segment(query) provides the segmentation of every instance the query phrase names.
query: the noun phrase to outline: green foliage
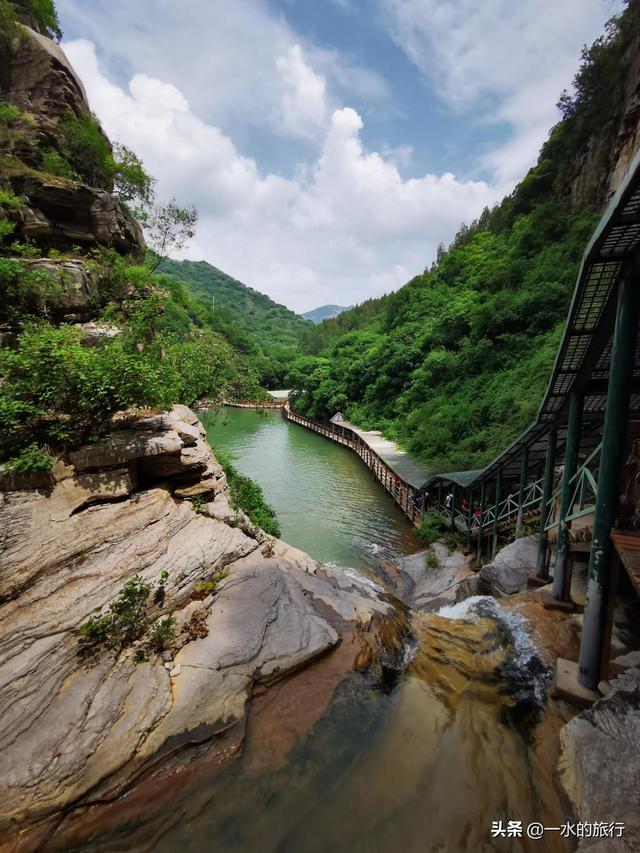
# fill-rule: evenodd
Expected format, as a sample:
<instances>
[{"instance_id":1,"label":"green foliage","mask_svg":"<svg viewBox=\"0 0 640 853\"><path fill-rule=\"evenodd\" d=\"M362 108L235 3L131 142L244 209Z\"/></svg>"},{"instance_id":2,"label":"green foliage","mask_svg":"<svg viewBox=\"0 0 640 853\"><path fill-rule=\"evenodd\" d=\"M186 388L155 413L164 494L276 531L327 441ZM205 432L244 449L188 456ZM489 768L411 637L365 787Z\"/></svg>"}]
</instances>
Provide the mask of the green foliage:
<instances>
[{"instance_id":1,"label":"green foliage","mask_svg":"<svg viewBox=\"0 0 640 853\"><path fill-rule=\"evenodd\" d=\"M0 322L13 326L19 325L27 318L34 314L46 315L59 301L61 290L60 284L47 273L41 270L34 270L19 260L0 258Z\"/></svg>"},{"instance_id":2,"label":"green foliage","mask_svg":"<svg viewBox=\"0 0 640 853\"><path fill-rule=\"evenodd\" d=\"M194 236L199 213L193 205L182 209L173 197L167 204L152 203L150 207L137 211L138 217L145 229L146 241L151 254L150 264L153 271L174 251L178 251L183 248L187 241Z\"/></svg>"},{"instance_id":3,"label":"green foliage","mask_svg":"<svg viewBox=\"0 0 640 853\"><path fill-rule=\"evenodd\" d=\"M21 112L18 108L0 99L0 125L8 127L20 118Z\"/></svg>"},{"instance_id":4,"label":"green foliage","mask_svg":"<svg viewBox=\"0 0 640 853\"><path fill-rule=\"evenodd\" d=\"M143 636L148 624L147 605L151 590L151 585L137 575L125 583L124 587L111 603L105 614L95 613L79 628L79 652L81 656L94 656L102 646L117 652Z\"/></svg>"},{"instance_id":5,"label":"green foliage","mask_svg":"<svg viewBox=\"0 0 640 853\"><path fill-rule=\"evenodd\" d=\"M133 204L146 208L152 204L154 179L149 176L144 169L142 162L132 150L118 142L114 147L113 156L111 160L111 170L113 178L113 195L122 202L128 204Z\"/></svg>"},{"instance_id":6,"label":"green foliage","mask_svg":"<svg viewBox=\"0 0 640 853\"><path fill-rule=\"evenodd\" d=\"M174 615L170 614L165 617L155 622L150 629L147 644L148 649L156 653L160 653L170 646L176 635L176 629Z\"/></svg>"},{"instance_id":7,"label":"green foliage","mask_svg":"<svg viewBox=\"0 0 640 853\"><path fill-rule=\"evenodd\" d=\"M249 478L241 474L235 467L228 458L217 452L217 457L225 472L231 493L231 501L234 508L242 510L249 518L253 524L259 527L269 534L276 537L280 537L280 528L275 510L266 502L261 487Z\"/></svg>"},{"instance_id":8,"label":"green foliage","mask_svg":"<svg viewBox=\"0 0 640 853\"><path fill-rule=\"evenodd\" d=\"M430 509L425 512L420 526L418 530L418 537L429 545L442 537L446 530L445 522L440 512L434 509Z\"/></svg>"},{"instance_id":9,"label":"green foliage","mask_svg":"<svg viewBox=\"0 0 640 853\"><path fill-rule=\"evenodd\" d=\"M162 294L153 298L136 300L120 311L123 332L100 347L86 347L80 330L64 325L57 328L45 323L25 323L14 348L0 349L0 458L13 456L33 440L62 449L96 437L101 425L111 412L132 406L170 407L175 401L190 404L203 397L243 396L255 393L255 380L229 345L213 332L187 338L156 331L163 306ZM0 283L3 265L13 263L0 259Z\"/></svg>"},{"instance_id":10,"label":"green foliage","mask_svg":"<svg viewBox=\"0 0 640 853\"><path fill-rule=\"evenodd\" d=\"M209 580L198 582L195 585L192 598L201 600L212 594L217 590L219 584L227 574L223 571L219 571L212 576Z\"/></svg>"},{"instance_id":11,"label":"green foliage","mask_svg":"<svg viewBox=\"0 0 640 853\"><path fill-rule=\"evenodd\" d=\"M19 10L23 10L31 16L45 35L58 40L62 39L62 32L53 0L13 0L14 4Z\"/></svg>"},{"instance_id":12,"label":"green foliage","mask_svg":"<svg viewBox=\"0 0 640 853\"><path fill-rule=\"evenodd\" d=\"M72 167L67 159L58 152L52 149L48 149L42 152L41 162L42 170L47 173L53 175L66 178L72 180L79 180L79 175Z\"/></svg>"},{"instance_id":13,"label":"green foliage","mask_svg":"<svg viewBox=\"0 0 640 853\"><path fill-rule=\"evenodd\" d=\"M4 190L0 187L0 206L12 209L16 209L20 207L21 203L20 198L11 192Z\"/></svg>"},{"instance_id":14,"label":"green foliage","mask_svg":"<svg viewBox=\"0 0 640 853\"><path fill-rule=\"evenodd\" d=\"M110 190L113 185L113 160L109 143L92 116L83 115L77 116L70 114L61 124L62 139L60 145L60 155L72 172L77 173L83 181L90 185Z\"/></svg>"},{"instance_id":15,"label":"green foliage","mask_svg":"<svg viewBox=\"0 0 640 853\"><path fill-rule=\"evenodd\" d=\"M187 295L192 297L186 311L193 313L195 305L201 318L222 335L239 351L249 357L259 374L262 384L270 388L281 387L289 365L300 353L300 344L305 331L312 328L311 324L283 306L275 303L268 297L245 285L205 262L175 261L163 261L157 271L166 276L167 286L172 288L178 281L183 285L181 298L176 295L175 302Z\"/></svg>"},{"instance_id":16,"label":"green foliage","mask_svg":"<svg viewBox=\"0 0 640 853\"><path fill-rule=\"evenodd\" d=\"M37 443L32 443L24 447L20 453L7 462L6 467L10 470L16 473L46 473L51 470L53 463L53 459L46 449L41 447Z\"/></svg>"},{"instance_id":17,"label":"green foliage","mask_svg":"<svg viewBox=\"0 0 640 853\"><path fill-rule=\"evenodd\" d=\"M191 505L195 512L199 514L203 512L206 507L206 500L203 495L195 495L191 500Z\"/></svg>"},{"instance_id":18,"label":"green foliage","mask_svg":"<svg viewBox=\"0 0 640 853\"><path fill-rule=\"evenodd\" d=\"M436 554L429 550L425 558L425 564L426 568L433 569L438 568L439 564Z\"/></svg>"}]
</instances>

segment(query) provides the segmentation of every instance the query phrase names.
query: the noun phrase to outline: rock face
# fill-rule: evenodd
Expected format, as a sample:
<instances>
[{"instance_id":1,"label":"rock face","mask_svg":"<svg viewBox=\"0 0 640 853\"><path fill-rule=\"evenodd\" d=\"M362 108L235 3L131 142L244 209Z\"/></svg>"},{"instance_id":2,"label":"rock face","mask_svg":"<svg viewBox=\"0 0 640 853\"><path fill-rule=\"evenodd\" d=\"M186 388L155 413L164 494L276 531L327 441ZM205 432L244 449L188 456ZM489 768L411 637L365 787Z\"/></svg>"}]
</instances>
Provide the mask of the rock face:
<instances>
[{"instance_id":1,"label":"rock face","mask_svg":"<svg viewBox=\"0 0 640 853\"><path fill-rule=\"evenodd\" d=\"M585 822L610 821L624 822L625 828L622 838L583 839L577 849L597 853L640 850L640 669L629 670L613 681L611 692L565 725L561 732L562 753L559 766L562 783L572 803L578 819Z\"/></svg>"},{"instance_id":2,"label":"rock face","mask_svg":"<svg viewBox=\"0 0 640 853\"><path fill-rule=\"evenodd\" d=\"M113 430L99 446L88 446L55 464L50 489L0 494L0 686L0 838L10 836L18 827L43 819L99 790L116 791L161 758L191 744L207 742L220 732L243 721L254 683L268 684L304 665L339 643L338 629L358 625L365 633L374 616L383 617L391 610L371 584L339 569L321 566L306 555L266 536L230 507L225 477L207 444L196 416L183 406L169 413L144 417L112 419ZM168 573L161 595L152 596L146 608L150 627L173 612L175 635L162 655L151 650L143 663L134 662L144 636L117 653L104 647L90 659L79 657L79 628L97 610L105 613L131 576L137 575L158 591L162 572ZM204 481L209 502L200 513L175 493Z\"/></svg>"},{"instance_id":3,"label":"rock face","mask_svg":"<svg viewBox=\"0 0 640 853\"><path fill-rule=\"evenodd\" d=\"M615 121L610 120L585 145L573 165L573 173L569 182L572 201L576 207L591 207L595 209L603 209L622 181L635 154L640 147L640 23L637 19L634 23L635 33L626 58L629 66L625 81L621 109Z\"/></svg>"},{"instance_id":4,"label":"rock face","mask_svg":"<svg viewBox=\"0 0 640 853\"><path fill-rule=\"evenodd\" d=\"M15 233L20 239L33 241L43 248L66 249L76 244L82 247L100 245L112 247L123 253L136 252L143 247L144 241L141 229L136 220L106 191L71 182L65 179L47 179L44 175L30 174L11 175L10 182L13 192L22 199L23 205L20 209Z\"/></svg>"},{"instance_id":5,"label":"rock face","mask_svg":"<svg viewBox=\"0 0 640 853\"><path fill-rule=\"evenodd\" d=\"M99 187L89 187L64 178L42 173L41 151L58 148L63 135L63 122L70 117L86 116L96 123L97 133L103 133L90 111L83 87L61 48L51 40L22 25L10 49L0 57L0 97L32 117L33 125L21 131L3 135L3 146L11 156L11 161L1 168L14 193L21 198L22 206L12 217L16 239L31 240L43 249L67 250L74 246L92 247L97 244L114 248L122 253L138 252L144 245L142 231L131 215L110 195L111 181L107 176ZM106 148L111 149L108 139L103 135Z\"/></svg>"},{"instance_id":6,"label":"rock face","mask_svg":"<svg viewBox=\"0 0 640 853\"><path fill-rule=\"evenodd\" d=\"M524 591L527 587L527 575L536 569L537 545L533 537L521 537L499 551L493 561L483 566L480 571L481 580L489 589L492 594L498 597L505 595L509 595Z\"/></svg>"},{"instance_id":7,"label":"rock face","mask_svg":"<svg viewBox=\"0 0 640 853\"><path fill-rule=\"evenodd\" d=\"M42 142L47 144L57 135L59 123L70 113L76 115L89 115L90 113L84 88L62 49L54 42L26 26L20 28L20 34L7 62L3 62L0 74L0 86L4 97L23 111L38 116L39 130L43 137Z\"/></svg>"}]
</instances>

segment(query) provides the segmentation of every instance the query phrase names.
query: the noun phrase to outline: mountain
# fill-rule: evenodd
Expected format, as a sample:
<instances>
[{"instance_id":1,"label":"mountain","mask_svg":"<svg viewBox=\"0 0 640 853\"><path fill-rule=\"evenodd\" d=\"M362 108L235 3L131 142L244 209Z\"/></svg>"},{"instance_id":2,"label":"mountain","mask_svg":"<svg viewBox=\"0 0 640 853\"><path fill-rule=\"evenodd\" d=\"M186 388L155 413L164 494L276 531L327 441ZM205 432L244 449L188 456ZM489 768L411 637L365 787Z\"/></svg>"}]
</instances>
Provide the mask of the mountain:
<instances>
[{"instance_id":1,"label":"mountain","mask_svg":"<svg viewBox=\"0 0 640 853\"><path fill-rule=\"evenodd\" d=\"M251 356L264 384L270 387L281 386L284 374L291 361L299 354L302 337L312 326L309 322L285 307L206 262L164 260L156 272L179 282L209 309L210 323L238 349Z\"/></svg>"},{"instance_id":2,"label":"mountain","mask_svg":"<svg viewBox=\"0 0 640 853\"><path fill-rule=\"evenodd\" d=\"M350 310L352 306L325 305L303 313L301 316L315 324L319 324L325 320L333 318L345 311Z\"/></svg>"},{"instance_id":3,"label":"mountain","mask_svg":"<svg viewBox=\"0 0 640 853\"><path fill-rule=\"evenodd\" d=\"M583 51L582 62L574 82L574 95L563 92L558 105L563 116L541 149L538 162L509 196L469 226L463 225L448 249L440 245L435 263L395 293L369 301L311 328L304 337L305 356L293 365L286 382L295 409L310 417L325 418L340 410L351 421L367 429L379 429L428 463L432 470L448 471L482 467L533 420L544 392L562 331L581 256L601 213L640 145L640 113L636 96L640 86L640 1L630 0L623 13L609 23L605 35Z\"/></svg>"}]
</instances>

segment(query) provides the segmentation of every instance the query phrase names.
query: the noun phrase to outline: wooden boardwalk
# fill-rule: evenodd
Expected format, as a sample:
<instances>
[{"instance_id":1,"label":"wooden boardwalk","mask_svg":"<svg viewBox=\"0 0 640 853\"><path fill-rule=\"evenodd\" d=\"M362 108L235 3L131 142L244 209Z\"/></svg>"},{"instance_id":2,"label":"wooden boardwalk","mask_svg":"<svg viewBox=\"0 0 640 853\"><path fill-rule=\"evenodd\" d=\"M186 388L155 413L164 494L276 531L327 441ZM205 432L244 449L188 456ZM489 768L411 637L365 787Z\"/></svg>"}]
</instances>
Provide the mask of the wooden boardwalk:
<instances>
[{"instance_id":1,"label":"wooden boardwalk","mask_svg":"<svg viewBox=\"0 0 640 853\"><path fill-rule=\"evenodd\" d=\"M366 433L345 422L336 424L316 421L293 413L287 403L282 408L283 415L288 421L298 424L354 451L362 460L400 508L409 521L416 526L420 525L423 517L422 496L420 486L426 475L417 464L390 442L381 438L379 433ZM373 440L368 440L369 434Z\"/></svg>"}]
</instances>

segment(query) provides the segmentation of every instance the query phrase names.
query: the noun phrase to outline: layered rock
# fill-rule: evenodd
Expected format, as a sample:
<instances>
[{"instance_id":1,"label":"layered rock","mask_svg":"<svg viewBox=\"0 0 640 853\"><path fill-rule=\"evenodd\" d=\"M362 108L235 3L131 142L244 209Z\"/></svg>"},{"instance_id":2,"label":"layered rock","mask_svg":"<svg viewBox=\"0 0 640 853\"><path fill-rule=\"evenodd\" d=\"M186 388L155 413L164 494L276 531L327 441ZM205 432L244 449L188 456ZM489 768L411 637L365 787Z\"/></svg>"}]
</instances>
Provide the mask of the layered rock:
<instances>
[{"instance_id":1,"label":"layered rock","mask_svg":"<svg viewBox=\"0 0 640 853\"><path fill-rule=\"evenodd\" d=\"M167 414L113 418L111 431L100 444L87 446L56 462L48 490L4 492L0 505L0 563L0 777L1 781L0 834L9 835L17 828L52 815L87 796L112 796L157 762L242 723L254 683L271 683L337 645L344 626L358 625L365 633L374 616L383 617L391 607L379 599L373 586L335 568L322 567L306 555L264 535L230 506L226 479L205 440L198 419L184 406ZM88 659L79 656L79 629L96 611L104 612L134 574L161 593L147 607L151 626L173 613L176 634L163 653L148 652L138 664L142 638L118 652L103 648ZM176 496L200 485L198 509Z\"/></svg>"},{"instance_id":2,"label":"layered rock","mask_svg":"<svg viewBox=\"0 0 640 853\"><path fill-rule=\"evenodd\" d=\"M9 180L12 191L23 201L15 222L15 236L22 240L31 240L44 249L66 249L77 244L80 248L92 247L97 244L114 248L124 254L139 251L144 244L142 231L138 223L114 197L104 190L90 187L61 178L53 178L36 173L10 175Z\"/></svg>"}]
</instances>

